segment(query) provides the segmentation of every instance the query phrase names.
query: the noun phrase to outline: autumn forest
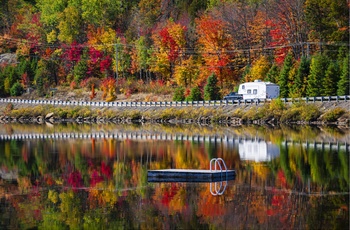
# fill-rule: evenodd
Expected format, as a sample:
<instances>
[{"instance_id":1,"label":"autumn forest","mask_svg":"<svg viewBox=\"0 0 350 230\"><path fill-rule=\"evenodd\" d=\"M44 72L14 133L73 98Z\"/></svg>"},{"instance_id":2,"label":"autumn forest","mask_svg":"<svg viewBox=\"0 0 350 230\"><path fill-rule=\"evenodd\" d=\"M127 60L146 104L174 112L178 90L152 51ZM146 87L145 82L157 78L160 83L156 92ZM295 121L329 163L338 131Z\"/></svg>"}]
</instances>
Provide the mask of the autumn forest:
<instances>
[{"instance_id":1,"label":"autumn forest","mask_svg":"<svg viewBox=\"0 0 350 230\"><path fill-rule=\"evenodd\" d=\"M281 97L292 97L342 95L349 95L349 6L347 0L139 0L1 0L0 17L0 54L11 53L16 55L16 63L0 63L0 97L19 96L28 89L34 89L38 96L48 95L50 88L64 86L74 89L83 88L91 92L90 100L94 98L97 90L103 91L103 99L110 101L115 100L117 93L128 95L144 91L166 89L175 94L177 88L187 98L196 88L202 94L210 76L214 77L220 96L236 89L239 83L258 79L274 82L280 85Z\"/></svg>"}]
</instances>

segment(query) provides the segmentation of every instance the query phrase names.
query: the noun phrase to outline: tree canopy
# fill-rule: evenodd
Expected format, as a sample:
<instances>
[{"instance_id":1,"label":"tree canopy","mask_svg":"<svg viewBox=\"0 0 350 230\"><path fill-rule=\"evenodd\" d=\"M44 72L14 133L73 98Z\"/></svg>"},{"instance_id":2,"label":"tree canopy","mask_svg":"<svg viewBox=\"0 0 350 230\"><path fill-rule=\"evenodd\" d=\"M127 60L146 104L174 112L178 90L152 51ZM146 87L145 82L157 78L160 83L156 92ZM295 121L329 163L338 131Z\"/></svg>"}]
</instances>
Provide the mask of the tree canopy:
<instances>
[{"instance_id":1,"label":"tree canopy","mask_svg":"<svg viewBox=\"0 0 350 230\"><path fill-rule=\"evenodd\" d=\"M202 91L208 77L213 73L217 78L219 88L232 90L240 82L245 80L268 79L282 83L283 94L287 96L291 93L299 95L306 94L306 88L297 93L293 84L313 86L313 75L315 70L311 70L310 79L308 74L301 76L299 68L309 68L299 64L301 58L306 57L310 61L315 54L327 55L328 59L325 63L324 81L328 86L322 93L344 92L339 87L344 88L343 83L338 83L342 78L334 75L343 73L342 60L337 55L339 48L345 53L349 51L349 8L345 0L304 0L238 1L234 0L224 1L211 1L126 0L52 0L4 1L0 10L0 53L15 52L21 61L44 60L47 64L34 71L44 71L52 74L54 79L46 84L76 84L93 76L100 79L120 76L124 79L138 78L145 81L162 80L171 85L190 87L198 85ZM288 53L292 54L293 60L288 60L294 63L291 74L277 72L286 71L283 67ZM3 79L0 83L7 84L6 89L10 89L15 82L10 79ZM35 84L33 77L28 84ZM328 67L331 62L337 65ZM4 71L6 64L0 67ZM328 87L334 84L334 90Z\"/></svg>"}]
</instances>

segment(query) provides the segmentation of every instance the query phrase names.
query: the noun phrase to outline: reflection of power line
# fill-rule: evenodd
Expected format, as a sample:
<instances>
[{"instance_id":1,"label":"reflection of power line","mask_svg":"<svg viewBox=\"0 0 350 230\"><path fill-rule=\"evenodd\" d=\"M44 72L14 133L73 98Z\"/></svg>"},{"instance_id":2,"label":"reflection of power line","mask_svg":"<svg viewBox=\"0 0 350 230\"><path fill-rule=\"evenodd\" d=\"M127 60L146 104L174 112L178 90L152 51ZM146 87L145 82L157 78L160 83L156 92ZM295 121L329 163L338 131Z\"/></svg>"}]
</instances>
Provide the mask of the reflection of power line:
<instances>
[{"instance_id":1,"label":"reflection of power line","mask_svg":"<svg viewBox=\"0 0 350 230\"><path fill-rule=\"evenodd\" d=\"M283 193L295 195L306 196L338 196L349 195L350 193L348 192L337 192L325 193L324 191L318 192L301 192L289 189L280 189L274 186L270 187L271 186L264 186L252 185L254 186L239 184L241 185L234 185L235 187L246 188L250 189L251 188L256 189L260 189L266 191L270 191L276 194L277 193ZM237 191L239 191L239 189L234 190Z\"/></svg>"}]
</instances>

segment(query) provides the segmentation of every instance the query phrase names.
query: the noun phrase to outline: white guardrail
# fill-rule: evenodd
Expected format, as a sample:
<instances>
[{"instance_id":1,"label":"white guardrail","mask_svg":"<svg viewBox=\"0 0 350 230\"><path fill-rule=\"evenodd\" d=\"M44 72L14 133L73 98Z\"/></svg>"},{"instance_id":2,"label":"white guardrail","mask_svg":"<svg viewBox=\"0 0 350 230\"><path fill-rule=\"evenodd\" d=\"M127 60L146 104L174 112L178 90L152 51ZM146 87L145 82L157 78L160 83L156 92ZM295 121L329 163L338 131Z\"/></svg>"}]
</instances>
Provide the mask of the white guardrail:
<instances>
[{"instance_id":1,"label":"white guardrail","mask_svg":"<svg viewBox=\"0 0 350 230\"><path fill-rule=\"evenodd\" d=\"M22 99L4 98L0 98L0 103L26 104L41 105L50 105L73 106L82 106L105 107L141 107L146 106L150 107L154 106L163 107L170 107L197 106L213 106L232 105L236 105L257 104L269 102L275 99L257 99L235 100L222 100L200 101L188 101L152 102L121 102L83 101L71 101L49 100L32 100ZM350 100L350 94L345 96L329 96L315 97L293 98L281 98L281 101L285 103L290 103L303 101L309 103L319 102L344 101Z\"/></svg>"}]
</instances>

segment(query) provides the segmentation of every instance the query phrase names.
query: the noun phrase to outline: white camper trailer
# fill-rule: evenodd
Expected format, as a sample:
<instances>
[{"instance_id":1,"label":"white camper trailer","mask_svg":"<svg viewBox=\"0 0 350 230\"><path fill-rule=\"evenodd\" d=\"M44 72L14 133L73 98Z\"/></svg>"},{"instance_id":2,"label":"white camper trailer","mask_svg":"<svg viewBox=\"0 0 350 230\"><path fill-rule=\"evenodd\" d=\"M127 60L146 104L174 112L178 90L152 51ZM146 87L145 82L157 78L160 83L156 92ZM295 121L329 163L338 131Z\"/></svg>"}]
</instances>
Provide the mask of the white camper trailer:
<instances>
[{"instance_id":1,"label":"white camper trailer","mask_svg":"<svg viewBox=\"0 0 350 230\"><path fill-rule=\"evenodd\" d=\"M276 84L269 82L263 82L260 80L256 80L253 82L249 82L243 83L239 85L238 94L242 94L243 95L243 99L265 99L270 98L270 99L279 97L280 89L280 87Z\"/></svg>"}]
</instances>

